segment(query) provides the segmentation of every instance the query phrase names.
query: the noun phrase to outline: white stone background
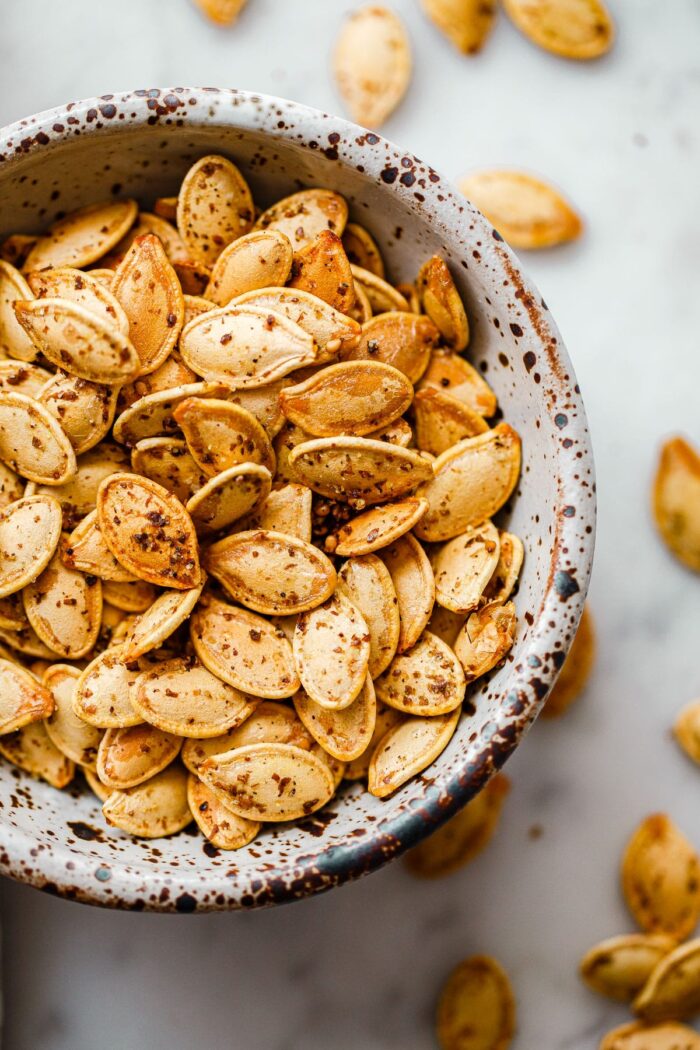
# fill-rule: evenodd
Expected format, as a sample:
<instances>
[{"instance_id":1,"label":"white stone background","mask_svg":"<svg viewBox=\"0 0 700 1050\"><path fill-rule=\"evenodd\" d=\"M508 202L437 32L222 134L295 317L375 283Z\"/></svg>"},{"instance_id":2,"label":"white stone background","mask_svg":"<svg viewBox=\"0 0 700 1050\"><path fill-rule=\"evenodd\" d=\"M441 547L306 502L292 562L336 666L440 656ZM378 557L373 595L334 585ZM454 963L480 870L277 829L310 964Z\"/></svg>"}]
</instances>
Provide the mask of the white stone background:
<instances>
[{"instance_id":1,"label":"white stone background","mask_svg":"<svg viewBox=\"0 0 700 1050\"><path fill-rule=\"evenodd\" d=\"M410 27L416 72L404 103L381 130L452 178L478 166L515 165L545 174L568 194L587 220L586 236L576 245L528 256L524 261L559 322L581 382L594 438L600 499L598 544L591 599L598 630L599 659L587 696L558 724L538 724L506 769L514 784L497 838L471 866L447 880L423 885L398 864L323 897L262 913L195 917L108 913L57 900L8 882L3 885L5 1050L185 1050L202 1045L218 1050L417 1050L434 1046L432 1016L437 990L453 963L475 951L493 954L510 972L518 1000L517 1050L590 1050L627 1012L587 992L575 975L578 957L596 939L634 928L618 892L620 852L637 822L650 811L667 810L700 847L700 773L678 751L668 732L676 709L698 693L700 582L671 560L653 532L649 511L650 479L660 438L679 430L700 442L700 355L697 306L700 283L700 6L693 0L609 0L620 29L614 52L594 64L572 64L536 50L502 17L481 56L463 59L424 18L417 0L393 0ZM60 0L4 0L0 14L0 125L67 100L133 87L210 84L241 87L281 95L332 111L342 107L329 72L331 44L349 3L330 0L250 0L237 26L225 31L208 25L186 0L119 0L115 4ZM537 841L527 835L535 823L543 828Z\"/></svg>"}]
</instances>

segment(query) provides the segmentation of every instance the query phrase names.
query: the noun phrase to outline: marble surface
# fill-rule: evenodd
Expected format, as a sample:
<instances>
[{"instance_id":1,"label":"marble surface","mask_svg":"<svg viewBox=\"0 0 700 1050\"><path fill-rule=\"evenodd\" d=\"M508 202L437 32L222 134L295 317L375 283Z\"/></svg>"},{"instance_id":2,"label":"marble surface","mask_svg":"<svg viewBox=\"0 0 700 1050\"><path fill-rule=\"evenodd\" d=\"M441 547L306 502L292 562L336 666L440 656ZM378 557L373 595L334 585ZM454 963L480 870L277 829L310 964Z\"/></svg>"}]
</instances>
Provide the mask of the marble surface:
<instances>
[{"instance_id":1,"label":"marble surface","mask_svg":"<svg viewBox=\"0 0 700 1050\"><path fill-rule=\"evenodd\" d=\"M700 283L700 219L698 211L700 68L697 52L700 12L694 0L610 0L619 22L619 42L612 55L593 65L567 64L534 49L502 18L482 56L464 60L423 20L417 0L394 0L412 31L416 71L407 99L383 131L451 176L482 165L513 164L541 172L560 185L585 214L589 229L579 244L524 260L556 316L572 355L588 407L596 452L600 501L599 537L591 600L598 628L600 656L588 693L562 722L537 725L506 769L514 784L497 838L476 863L447 880L424 885L412 879L399 862L368 879L314 900L264 913L191 917L106 913L63 902L11 883L2 884L5 1010L4 1050L188 1050L195 1045L240 1050L415 1050L433 1046L432 1013L436 993L450 966L473 951L494 954L511 973L518 1000L517 1050L592 1050L603 1032L626 1019L625 1010L595 997L577 981L576 960L594 940L633 928L616 886L620 852L637 822L651 810L668 810L700 847L700 773L676 750L668 729L677 708L698 693L697 632L700 582L671 561L654 534L648 511L649 482L660 437L681 430L700 442L698 407L697 289ZM88 5L79 0L30 0L4 5L0 50L0 125L70 98L141 86L196 83L233 85L280 94L332 110L340 105L329 75L330 46L347 2L251 0L237 27L227 32L208 26L186 0Z\"/></svg>"}]
</instances>

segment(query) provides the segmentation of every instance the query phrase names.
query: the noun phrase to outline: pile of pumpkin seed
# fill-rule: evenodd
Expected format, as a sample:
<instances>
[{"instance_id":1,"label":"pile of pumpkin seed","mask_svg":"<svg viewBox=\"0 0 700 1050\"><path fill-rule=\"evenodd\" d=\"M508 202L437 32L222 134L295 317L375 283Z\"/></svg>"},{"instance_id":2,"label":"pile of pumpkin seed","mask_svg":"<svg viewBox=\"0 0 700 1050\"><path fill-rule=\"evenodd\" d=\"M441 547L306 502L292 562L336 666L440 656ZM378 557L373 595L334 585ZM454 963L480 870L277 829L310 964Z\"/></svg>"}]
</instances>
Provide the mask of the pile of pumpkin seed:
<instances>
[{"instance_id":1,"label":"pile of pumpkin seed","mask_svg":"<svg viewBox=\"0 0 700 1050\"><path fill-rule=\"evenodd\" d=\"M365 780L371 793L383 799L434 761L456 730L468 684L493 669L508 654L517 628L512 594L523 559L522 542L490 521L513 492L520 470L520 441L507 423L487 424L497 409L493 391L463 356L469 337L468 319L446 263L436 255L423 263L414 284L394 286L387 279L380 249L366 229L349 221L345 199L329 189L306 189L259 213L240 170L224 156L206 156L189 169L177 198L159 198L150 214L127 199L91 205L60 219L42 236L11 235L0 247L0 750L5 759L61 788L81 769L112 825L137 836L175 834L193 819L218 848L235 849L251 841L264 822L302 819L328 803L343 780Z\"/></svg>"}]
</instances>

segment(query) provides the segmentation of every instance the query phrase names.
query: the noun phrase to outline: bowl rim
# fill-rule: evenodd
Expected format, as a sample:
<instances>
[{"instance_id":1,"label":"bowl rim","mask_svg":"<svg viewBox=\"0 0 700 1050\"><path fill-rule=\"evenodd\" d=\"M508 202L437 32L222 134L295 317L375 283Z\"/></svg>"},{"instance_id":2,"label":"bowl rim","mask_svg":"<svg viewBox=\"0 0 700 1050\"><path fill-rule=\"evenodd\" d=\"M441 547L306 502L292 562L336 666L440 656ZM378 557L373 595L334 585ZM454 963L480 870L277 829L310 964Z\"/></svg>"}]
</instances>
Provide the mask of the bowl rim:
<instances>
[{"instance_id":1,"label":"bowl rim","mask_svg":"<svg viewBox=\"0 0 700 1050\"><path fill-rule=\"evenodd\" d=\"M542 386L565 392L574 409L566 432L574 440L577 456L563 456L560 444L554 450L559 498L553 513L555 521L548 579L540 607L531 626L524 658L510 669L499 720L490 744L482 748L475 763L427 790L420 806L406 809L348 847L324 847L266 869L256 881L264 885L249 894L234 893L223 869L203 886L197 871L182 871L180 886L170 878L167 885L182 892L146 895L142 879L131 872L115 886L96 877L95 861L56 846L36 854L34 837L0 821L0 874L80 902L130 909L184 912L251 908L300 899L370 873L421 840L461 808L505 762L532 724L557 676L561 661L542 659L559 642L561 652L567 652L563 609L571 626L580 618L591 574L596 521L595 475L585 410L570 359L540 294L524 275L513 252L480 213L434 169L381 136L344 119L292 101L239 89L179 87L128 91L84 99L41 112L0 129L0 172L10 170L14 160L59 147L78 130L83 137L109 135L160 121L183 128L217 124L288 140L345 162L352 151L362 150L363 174L391 185L415 214L430 212L431 222L453 230L456 205L464 212L464 224L477 229L510 282L523 309L526 343L538 346ZM562 512L581 486L574 476L588 470L592 495L576 520ZM559 552L576 549L576 578L557 566ZM401 169L421 173L419 194L410 180L400 178ZM291 127L314 129L314 140L290 131ZM156 872L148 872L149 884L158 887ZM331 146L318 146L324 134ZM114 871L124 863L115 857Z\"/></svg>"}]
</instances>

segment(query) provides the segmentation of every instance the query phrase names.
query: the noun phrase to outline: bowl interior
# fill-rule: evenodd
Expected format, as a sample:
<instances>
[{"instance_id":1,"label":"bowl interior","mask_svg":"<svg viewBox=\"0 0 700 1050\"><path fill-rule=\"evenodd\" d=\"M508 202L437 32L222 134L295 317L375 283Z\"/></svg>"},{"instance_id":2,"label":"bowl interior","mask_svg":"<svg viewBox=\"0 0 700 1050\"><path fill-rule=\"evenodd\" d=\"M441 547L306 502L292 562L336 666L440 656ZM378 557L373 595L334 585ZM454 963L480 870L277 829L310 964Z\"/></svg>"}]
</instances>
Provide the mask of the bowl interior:
<instances>
[{"instance_id":1,"label":"bowl interior","mask_svg":"<svg viewBox=\"0 0 700 1050\"><path fill-rule=\"evenodd\" d=\"M95 798L84 788L60 792L0 763L0 864L6 873L79 899L124 906L186 910L258 905L302 896L373 868L418 839L470 797L511 752L536 713L574 634L589 576L595 511L592 465L582 404L567 357L541 297L522 277L510 252L482 217L429 168L377 137L340 120L288 103L227 91L146 92L77 104L8 128L0 141L0 234L35 231L72 208L111 196L135 196L147 207L156 196L174 194L190 163L207 152L225 153L240 166L262 206L302 187L318 185L335 188L347 198L353 219L365 225L379 241L393 280L413 280L421 262L436 251L446 258L467 306L472 333L468 355L496 391L504 418L518 430L523 440L523 471L517 494L498 519L522 538L527 553L516 599L520 628L514 649L499 671L471 688L467 710L452 741L438 761L385 802L374 799L356 785L345 785L325 811L296 825L273 827L240 852L221 853L188 831L166 840L137 841L106 826Z\"/></svg>"}]
</instances>

